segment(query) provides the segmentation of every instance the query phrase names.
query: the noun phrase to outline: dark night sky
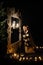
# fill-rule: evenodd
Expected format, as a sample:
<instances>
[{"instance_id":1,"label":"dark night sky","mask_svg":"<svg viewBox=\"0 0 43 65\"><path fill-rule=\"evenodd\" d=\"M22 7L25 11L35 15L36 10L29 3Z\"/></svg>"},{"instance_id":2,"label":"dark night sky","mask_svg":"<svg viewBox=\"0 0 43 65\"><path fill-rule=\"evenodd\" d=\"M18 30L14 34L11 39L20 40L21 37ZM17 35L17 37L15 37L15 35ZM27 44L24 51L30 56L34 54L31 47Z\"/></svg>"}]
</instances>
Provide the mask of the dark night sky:
<instances>
[{"instance_id":1,"label":"dark night sky","mask_svg":"<svg viewBox=\"0 0 43 65\"><path fill-rule=\"evenodd\" d=\"M15 1L11 0L13 1L6 0L8 1L4 1L4 7L15 7L15 8L20 10L22 15L23 23L28 24L30 26L30 30L32 34L33 38L36 42L40 44L41 43L43 43L43 29L42 31L43 27L42 20L42 15L41 17L42 11L40 10L42 10L41 6L41 2L40 1L36 2L27 1L23 0L22 2L22 0L18 1L14 0Z\"/></svg>"}]
</instances>

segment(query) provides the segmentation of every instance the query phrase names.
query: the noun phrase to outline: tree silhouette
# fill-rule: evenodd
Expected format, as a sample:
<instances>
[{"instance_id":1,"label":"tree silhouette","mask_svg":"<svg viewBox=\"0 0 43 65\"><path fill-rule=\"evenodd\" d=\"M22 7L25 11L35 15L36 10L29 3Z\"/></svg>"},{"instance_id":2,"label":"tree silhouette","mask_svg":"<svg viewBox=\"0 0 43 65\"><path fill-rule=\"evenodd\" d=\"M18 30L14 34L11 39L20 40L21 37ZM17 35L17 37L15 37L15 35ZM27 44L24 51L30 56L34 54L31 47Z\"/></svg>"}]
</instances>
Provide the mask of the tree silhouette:
<instances>
[{"instance_id":1,"label":"tree silhouette","mask_svg":"<svg viewBox=\"0 0 43 65\"><path fill-rule=\"evenodd\" d=\"M1 52L4 52L6 44L7 38L7 30L6 27L7 29L6 24L6 12L4 7L3 6L3 2L1 2L0 5L0 40Z\"/></svg>"}]
</instances>

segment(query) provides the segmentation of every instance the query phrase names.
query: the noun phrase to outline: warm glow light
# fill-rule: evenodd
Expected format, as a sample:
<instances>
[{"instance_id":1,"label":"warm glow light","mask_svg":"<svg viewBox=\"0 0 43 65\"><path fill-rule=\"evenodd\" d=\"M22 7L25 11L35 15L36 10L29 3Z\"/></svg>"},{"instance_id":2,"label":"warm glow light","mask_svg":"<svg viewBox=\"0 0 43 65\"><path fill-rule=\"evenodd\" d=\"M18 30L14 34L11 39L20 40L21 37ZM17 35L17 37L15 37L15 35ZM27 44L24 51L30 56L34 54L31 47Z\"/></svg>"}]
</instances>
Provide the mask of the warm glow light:
<instances>
[{"instance_id":1,"label":"warm glow light","mask_svg":"<svg viewBox=\"0 0 43 65\"><path fill-rule=\"evenodd\" d=\"M23 57L25 55L23 54L19 55Z\"/></svg>"},{"instance_id":2,"label":"warm glow light","mask_svg":"<svg viewBox=\"0 0 43 65\"><path fill-rule=\"evenodd\" d=\"M26 57L26 60L28 60L28 57Z\"/></svg>"},{"instance_id":3,"label":"warm glow light","mask_svg":"<svg viewBox=\"0 0 43 65\"><path fill-rule=\"evenodd\" d=\"M26 36L29 36L29 34L26 34Z\"/></svg>"},{"instance_id":4,"label":"warm glow light","mask_svg":"<svg viewBox=\"0 0 43 65\"><path fill-rule=\"evenodd\" d=\"M38 49L38 46L35 47Z\"/></svg>"},{"instance_id":5,"label":"warm glow light","mask_svg":"<svg viewBox=\"0 0 43 65\"><path fill-rule=\"evenodd\" d=\"M14 52L14 56L17 56L16 52L15 54Z\"/></svg>"},{"instance_id":6,"label":"warm glow light","mask_svg":"<svg viewBox=\"0 0 43 65\"><path fill-rule=\"evenodd\" d=\"M37 57L35 57L35 61L37 61Z\"/></svg>"},{"instance_id":7,"label":"warm glow light","mask_svg":"<svg viewBox=\"0 0 43 65\"><path fill-rule=\"evenodd\" d=\"M17 29L19 27L19 23L17 23L16 26Z\"/></svg>"},{"instance_id":8,"label":"warm glow light","mask_svg":"<svg viewBox=\"0 0 43 65\"><path fill-rule=\"evenodd\" d=\"M20 57L19 61L23 60L22 59L22 57Z\"/></svg>"},{"instance_id":9,"label":"warm glow light","mask_svg":"<svg viewBox=\"0 0 43 65\"><path fill-rule=\"evenodd\" d=\"M39 55L39 60L42 60L40 56Z\"/></svg>"},{"instance_id":10,"label":"warm glow light","mask_svg":"<svg viewBox=\"0 0 43 65\"><path fill-rule=\"evenodd\" d=\"M23 57L23 60L25 60L25 57Z\"/></svg>"},{"instance_id":11,"label":"warm glow light","mask_svg":"<svg viewBox=\"0 0 43 65\"><path fill-rule=\"evenodd\" d=\"M25 39L25 42L27 42L27 39Z\"/></svg>"},{"instance_id":12,"label":"warm glow light","mask_svg":"<svg viewBox=\"0 0 43 65\"><path fill-rule=\"evenodd\" d=\"M22 36L25 38L25 35Z\"/></svg>"},{"instance_id":13,"label":"warm glow light","mask_svg":"<svg viewBox=\"0 0 43 65\"><path fill-rule=\"evenodd\" d=\"M32 58L33 57L28 58L31 60Z\"/></svg>"},{"instance_id":14,"label":"warm glow light","mask_svg":"<svg viewBox=\"0 0 43 65\"><path fill-rule=\"evenodd\" d=\"M40 48L42 48L41 46Z\"/></svg>"},{"instance_id":15,"label":"warm glow light","mask_svg":"<svg viewBox=\"0 0 43 65\"><path fill-rule=\"evenodd\" d=\"M19 23L16 23L16 21L13 21L12 28L13 26L13 30L14 29L19 27Z\"/></svg>"},{"instance_id":16,"label":"warm glow light","mask_svg":"<svg viewBox=\"0 0 43 65\"><path fill-rule=\"evenodd\" d=\"M19 54L17 54L17 58L19 58Z\"/></svg>"},{"instance_id":17,"label":"warm glow light","mask_svg":"<svg viewBox=\"0 0 43 65\"><path fill-rule=\"evenodd\" d=\"M15 24L16 24L14 20L12 25L13 29L15 29Z\"/></svg>"}]
</instances>

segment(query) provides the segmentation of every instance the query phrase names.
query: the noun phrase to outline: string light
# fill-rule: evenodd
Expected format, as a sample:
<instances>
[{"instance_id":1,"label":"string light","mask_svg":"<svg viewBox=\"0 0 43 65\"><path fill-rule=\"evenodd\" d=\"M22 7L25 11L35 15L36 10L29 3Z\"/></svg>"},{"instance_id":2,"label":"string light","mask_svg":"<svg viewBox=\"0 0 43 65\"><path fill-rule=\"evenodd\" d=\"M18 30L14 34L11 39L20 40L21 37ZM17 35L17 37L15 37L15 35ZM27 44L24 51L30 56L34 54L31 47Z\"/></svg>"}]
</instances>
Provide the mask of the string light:
<instances>
[{"instance_id":1,"label":"string light","mask_svg":"<svg viewBox=\"0 0 43 65\"><path fill-rule=\"evenodd\" d=\"M15 24L16 24L14 20L12 25L13 29L15 29Z\"/></svg>"},{"instance_id":2,"label":"string light","mask_svg":"<svg viewBox=\"0 0 43 65\"><path fill-rule=\"evenodd\" d=\"M31 60L33 58L31 57L28 59Z\"/></svg>"},{"instance_id":3,"label":"string light","mask_svg":"<svg viewBox=\"0 0 43 65\"><path fill-rule=\"evenodd\" d=\"M26 60L28 60L28 57L26 57Z\"/></svg>"},{"instance_id":4,"label":"string light","mask_svg":"<svg viewBox=\"0 0 43 65\"><path fill-rule=\"evenodd\" d=\"M24 55L25 54L21 54L19 55L23 57Z\"/></svg>"},{"instance_id":5,"label":"string light","mask_svg":"<svg viewBox=\"0 0 43 65\"><path fill-rule=\"evenodd\" d=\"M38 46L35 47L38 49Z\"/></svg>"},{"instance_id":6,"label":"string light","mask_svg":"<svg viewBox=\"0 0 43 65\"><path fill-rule=\"evenodd\" d=\"M41 46L40 49L42 48Z\"/></svg>"},{"instance_id":7,"label":"string light","mask_svg":"<svg viewBox=\"0 0 43 65\"><path fill-rule=\"evenodd\" d=\"M43 60L42 59L39 55L39 60Z\"/></svg>"},{"instance_id":8,"label":"string light","mask_svg":"<svg viewBox=\"0 0 43 65\"><path fill-rule=\"evenodd\" d=\"M22 59L22 57L20 57L19 60L20 62Z\"/></svg>"},{"instance_id":9,"label":"string light","mask_svg":"<svg viewBox=\"0 0 43 65\"><path fill-rule=\"evenodd\" d=\"M14 54L15 58L17 55L15 52Z\"/></svg>"},{"instance_id":10,"label":"string light","mask_svg":"<svg viewBox=\"0 0 43 65\"><path fill-rule=\"evenodd\" d=\"M14 58L15 60L15 58L19 60L20 61L29 60L30 62L30 60L35 61L38 61L38 58L40 61L43 60L41 56L37 57L39 58L35 57L34 56L34 60L33 59L33 57L28 57L30 58L26 57L20 57L19 59L19 54L14 53L11 57L10 55L10 58Z\"/></svg>"},{"instance_id":11,"label":"string light","mask_svg":"<svg viewBox=\"0 0 43 65\"><path fill-rule=\"evenodd\" d=\"M37 57L35 57L35 61L37 61Z\"/></svg>"},{"instance_id":12,"label":"string light","mask_svg":"<svg viewBox=\"0 0 43 65\"><path fill-rule=\"evenodd\" d=\"M23 60L25 60L25 57L23 57Z\"/></svg>"},{"instance_id":13,"label":"string light","mask_svg":"<svg viewBox=\"0 0 43 65\"><path fill-rule=\"evenodd\" d=\"M19 54L18 53L16 58L18 59L19 58Z\"/></svg>"},{"instance_id":14,"label":"string light","mask_svg":"<svg viewBox=\"0 0 43 65\"><path fill-rule=\"evenodd\" d=\"M17 23L16 26L17 29L19 27L19 23Z\"/></svg>"}]
</instances>

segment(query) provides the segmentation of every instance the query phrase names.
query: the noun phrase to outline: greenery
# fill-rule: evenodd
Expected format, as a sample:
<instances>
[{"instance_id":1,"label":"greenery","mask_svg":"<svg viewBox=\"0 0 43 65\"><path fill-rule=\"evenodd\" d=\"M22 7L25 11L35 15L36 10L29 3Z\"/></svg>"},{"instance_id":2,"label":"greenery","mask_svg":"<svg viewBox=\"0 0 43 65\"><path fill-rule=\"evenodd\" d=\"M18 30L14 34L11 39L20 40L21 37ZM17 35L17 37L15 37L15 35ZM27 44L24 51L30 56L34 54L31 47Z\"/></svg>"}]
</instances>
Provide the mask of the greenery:
<instances>
[{"instance_id":1,"label":"greenery","mask_svg":"<svg viewBox=\"0 0 43 65\"><path fill-rule=\"evenodd\" d=\"M3 8L3 3L1 3L0 6L0 39L1 37L0 41L1 43L7 39L6 34L7 33L6 30L6 15L5 8Z\"/></svg>"}]
</instances>

